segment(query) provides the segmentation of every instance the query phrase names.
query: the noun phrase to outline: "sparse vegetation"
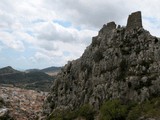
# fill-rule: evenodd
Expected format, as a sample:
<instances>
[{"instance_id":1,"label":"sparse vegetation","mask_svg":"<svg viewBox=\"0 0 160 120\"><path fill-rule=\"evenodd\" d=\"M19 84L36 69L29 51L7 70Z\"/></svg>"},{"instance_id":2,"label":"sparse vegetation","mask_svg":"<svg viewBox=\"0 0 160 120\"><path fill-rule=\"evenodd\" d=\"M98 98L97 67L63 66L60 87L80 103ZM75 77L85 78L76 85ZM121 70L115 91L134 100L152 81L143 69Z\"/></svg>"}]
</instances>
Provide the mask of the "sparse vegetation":
<instances>
[{"instance_id":1,"label":"sparse vegetation","mask_svg":"<svg viewBox=\"0 0 160 120\"><path fill-rule=\"evenodd\" d=\"M92 120L94 119L94 115L95 113L92 107L93 106L88 105L90 104L86 104L84 105L77 110L73 111L69 110L57 110L52 113L48 118L47 120L72 120L76 118L81 117L85 118L87 120Z\"/></svg>"},{"instance_id":2,"label":"sparse vegetation","mask_svg":"<svg viewBox=\"0 0 160 120\"><path fill-rule=\"evenodd\" d=\"M142 103L141 104L130 101L125 104L120 100L119 99L109 100L103 103L100 109L99 118L101 120L136 120L141 117L150 118L159 118L160 116L160 98L157 97L147 101L145 101ZM47 120L73 120L77 118L83 118L87 120L94 120L94 117L96 113L93 108L93 107L88 104L85 104L77 110L73 111L65 110L66 111L61 110L57 110L52 113Z\"/></svg>"},{"instance_id":3,"label":"sparse vegetation","mask_svg":"<svg viewBox=\"0 0 160 120\"><path fill-rule=\"evenodd\" d=\"M153 118L160 117L160 98L153 98L152 100L143 102L142 104L136 104L138 105L134 107L130 110L128 115L127 120L135 120L142 116L144 116L146 118Z\"/></svg>"},{"instance_id":4,"label":"sparse vegetation","mask_svg":"<svg viewBox=\"0 0 160 120\"><path fill-rule=\"evenodd\" d=\"M121 100L116 99L114 100L110 100L105 102L102 106L100 112L100 120L124 120L126 118L127 114L127 106L122 104L120 101Z\"/></svg>"},{"instance_id":5,"label":"sparse vegetation","mask_svg":"<svg viewBox=\"0 0 160 120\"><path fill-rule=\"evenodd\" d=\"M94 118L94 111L92 106L88 104L87 104L85 105L84 105L78 110L79 116L86 118L88 120L93 120Z\"/></svg>"},{"instance_id":6,"label":"sparse vegetation","mask_svg":"<svg viewBox=\"0 0 160 120\"><path fill-rule=\"evenodd\" d=\"M53 112L52 113L48 118L47 120L71 120L75 119L78 115L77 111L63 110L56 110Z\"/></svg>"},{"instance_id":7,"label":"sparse vegetation","mask_svg":"<svg viewBox=\"0 0 160 120\"><path fill-rule=\"evenodd\" d=\"M72 120L78 116L77 113L76 113L72 111L69 111L65 110L67 111L61 110L57 110L53 112L52 113L48 118L47 120Z\"/></svg>"},{"instance_id":8,"label":"sparse vegetation","mask_svg":"<svg viewBox=\"0 0 160 120\"><path fill-rule=\"evenodd\" d=\"M103 53L103 49L101 48L100 50L100 48L96 51L95 52L93 55L93 60L96 62L98 62L104 58Z\"/></svg>"},{"instance_id":9,"label":"sparse vegetation","mask_svg":"<svg viewBox=\"0 0 160 120\"><path fill-rule=\"evenodd\" d=\"M133 104L131 101L129 104L125 105L120 102L121 101L117 99L115 100L111 100L107 101L101 106L100 115L100 120L136 120L141 117L143 116L145 118L159 118L160 116L160 98L153 98L153 99L146 101L140 104L136 103Z\"/></svg>"}]
</instances>

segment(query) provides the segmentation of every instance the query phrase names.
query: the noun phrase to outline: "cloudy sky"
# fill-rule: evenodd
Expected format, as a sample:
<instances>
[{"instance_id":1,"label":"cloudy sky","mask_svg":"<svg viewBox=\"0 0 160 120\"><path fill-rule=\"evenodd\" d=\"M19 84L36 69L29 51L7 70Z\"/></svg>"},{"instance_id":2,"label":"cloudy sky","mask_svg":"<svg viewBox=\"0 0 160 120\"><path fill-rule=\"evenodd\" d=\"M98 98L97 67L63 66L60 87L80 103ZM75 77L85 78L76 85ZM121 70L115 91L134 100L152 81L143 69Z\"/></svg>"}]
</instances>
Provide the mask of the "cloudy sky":
<instances>
[{"instance_id":1,"label":"cloudy sky","mask_svg":"<svg viewBox=\"0 0 160 120\"><path fill-rule=\"evenodd\" d=\"M70 60L76 59L81 56L85 49L91 42L91 38L96 35L99 29L106 23L110 21L114 21L118 24L122 25L126 25L127 18L130 13L136 11L142 11L143 21L143 25L145 29L149 30L151 34L160 37L160 1L158 0L104 0L0 0L0 63L0 67L11 66L17 69L39 68L43 68L51 66L62 66Z\"/></svg>"}]
</instances>

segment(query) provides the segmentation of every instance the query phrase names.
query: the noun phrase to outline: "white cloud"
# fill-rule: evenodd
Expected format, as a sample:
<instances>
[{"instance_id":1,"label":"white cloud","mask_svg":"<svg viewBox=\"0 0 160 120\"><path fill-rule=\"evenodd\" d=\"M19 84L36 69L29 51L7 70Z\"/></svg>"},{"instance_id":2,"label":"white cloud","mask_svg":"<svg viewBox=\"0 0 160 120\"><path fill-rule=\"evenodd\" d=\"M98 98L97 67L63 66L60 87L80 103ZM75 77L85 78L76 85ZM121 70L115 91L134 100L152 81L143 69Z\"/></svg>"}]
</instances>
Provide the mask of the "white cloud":
<instances>
[{"instance_id":1,"label":"white cloud","mask_svg":"<svg viewBox=\"0 0 160 120\"><path fill-rule=\"evenodd\" d=\"M160 11L160 2L157 0L147 1L149 0L138 1L140 0L114 0L110 1L102 0L101 1L97 0L62 0L34 0L30 1L26 0L1 0L0 5L0 36L1 48L9 48L16 50L18 55L22 55L18 57L23 59L21 65L27 67L43 67L51 65L63 65L69 60L75 59L79 57L83 52L87 45L91 44L91 38L96 35L101 26L106 23L110 21L115 21L117 24L126 25L128 15L132 12L137 11L142 11L143 19L143 24L144 28L150 31L154 35L159 36L160 28L160 14L157 12ZM67 27L58 23L54 22L55 20L64 21L68 21L71 25ZM31 51L32 54L27 53L27 51ZM1 52L6 52L1 49L0 53ZM4 64L3 59L0 62ZM13 63L16 64L16 62Z\"/></svg>"},{"instance_id":2,"label":"white cloud","mask_svg":"<svg viewBox=\"0 0 160 120\"><path fill-rule=\"evenodd\" d=\"M154 17L158 19L160 19L160 15L158 11L160 11L160 1L156 0L149 1L147 0L140 1L138 0L114 0L110 1L102 0L101 1L97 0L85 0L87 1L82 0L78 0L76 1L72 0L62 1L64 2L57 0L47 0L49 1L44 3L44 4L51 9L61 16L61 18L66 19L64 20L72 21L73 24L78 25L82 27L89 28L87 27L95 28L99 28L105 23L109 21L115 21L117 24L126 25L127 18L130 13L136 11L142 11L143 16L146 17ZM148 28L151 29L153 28Z\"/></svg>"},{"instance_id":3,"label":"white cloud","mask_svg":"<svg viewBox=\"0 0 160 120\"><path fill-rule=\"evenodd\" d=\"M14 49L18 51L24 51L25 48L22 41L16 39L16 37L11 34L10 34L6 32L0 32L0 42L1 42L8 47Z\"/></svg>"},{"instance_id":4,"label":"white cloud","mask_svg":"<svg viewBox=\"0 0 160 120\"><path fill-rule=\"evenodd\" d=\"M90 37L97 34L98 33L92 30L87 29L81 30L77 30L77 29L72 27L68 28L62 26L58 24L49 22L44 22L46 23L40 23L42 24L38 26L37 25L35 30L37 33L36 32L37 36L37 39L42 40L55 41L59 41L72 43L72 42L74 43L81 42L83 41L84 43L84 39L88 38L91 39Z\"/></svg>"}]
</instances>

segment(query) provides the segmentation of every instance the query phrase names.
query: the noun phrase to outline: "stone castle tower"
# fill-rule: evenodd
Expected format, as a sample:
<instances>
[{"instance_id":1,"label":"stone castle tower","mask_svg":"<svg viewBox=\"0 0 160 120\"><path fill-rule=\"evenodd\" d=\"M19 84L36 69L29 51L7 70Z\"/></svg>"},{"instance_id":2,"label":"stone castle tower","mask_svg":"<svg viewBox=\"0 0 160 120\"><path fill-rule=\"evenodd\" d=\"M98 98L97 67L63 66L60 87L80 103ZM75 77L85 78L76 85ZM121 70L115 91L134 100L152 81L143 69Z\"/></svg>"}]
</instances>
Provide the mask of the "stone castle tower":
<instances>
[{"instance_id":1,"label":"stone castle tower","mask_svg":"<svg viewBox=\"0 0 160 120\"><path fill-rule=\"evenodd\" d=\"M126 30L128 31L132 29L132 30L137 28L141 28L142 26L142 20L141 13L142 12L138 11L136 12L135 12L130 15L129 15L127 23Z\"/></svg>"}]
</instances>

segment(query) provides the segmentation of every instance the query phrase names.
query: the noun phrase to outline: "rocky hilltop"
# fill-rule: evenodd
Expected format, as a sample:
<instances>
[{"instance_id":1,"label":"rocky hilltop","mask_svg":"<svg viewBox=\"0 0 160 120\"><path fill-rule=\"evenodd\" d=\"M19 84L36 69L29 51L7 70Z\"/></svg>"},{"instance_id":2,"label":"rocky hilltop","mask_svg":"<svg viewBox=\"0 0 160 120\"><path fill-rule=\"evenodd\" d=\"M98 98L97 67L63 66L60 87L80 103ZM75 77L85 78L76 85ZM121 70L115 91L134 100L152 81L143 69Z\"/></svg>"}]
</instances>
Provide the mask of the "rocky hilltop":
<instances>
[{"instance_id":1,"label":"rocky hilltop","mask_svg":"<svg viewBox=\"0 0 160 120\"><path fill-rule=\"evenodd\" d=\"M160 44L160 39L156 37L151 35L148 31L143 28L142 23L141 12L138 11L129 15L126 27L117 26L114 22L106 23L99 32L97 36L93 37L91 45L87 47L83 55L79 59L72 61L68 62L62 69L62 71L58 74L56 79L53 84L52 89L45 103L44 108L45 113L49 114L58 109L65 109L75 110L84 105L89 104L98 110L104 101L108 100L119 99L123 101L133 101L141 103L154 97L160 96Z\"/></svg>"}]
</instances>

